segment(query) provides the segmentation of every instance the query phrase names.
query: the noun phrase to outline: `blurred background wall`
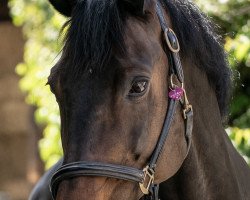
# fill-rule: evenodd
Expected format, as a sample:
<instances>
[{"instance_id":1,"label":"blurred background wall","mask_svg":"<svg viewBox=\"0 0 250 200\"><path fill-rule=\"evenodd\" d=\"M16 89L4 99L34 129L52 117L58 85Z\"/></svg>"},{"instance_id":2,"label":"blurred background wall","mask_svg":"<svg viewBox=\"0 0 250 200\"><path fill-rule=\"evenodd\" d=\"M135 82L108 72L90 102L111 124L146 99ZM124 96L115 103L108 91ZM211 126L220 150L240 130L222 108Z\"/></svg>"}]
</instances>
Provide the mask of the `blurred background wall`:
<instances>
[{"instance_id":1,"label":"blurred background wall","mask_svg":"<svg viewBox=\"0 0 250 200\"><path fill-rule=\"evenodd\" d=\"M33 119L33 108L24 102L24 95L19 88L19 77L15 72L16 65L23 60L24 46L25 42L23 38L21 27L18 28L13 25L9 16L9 10L7 6L7 0L1 0L0 5L0 200L27 200L28 195L33 185L37 181L40 172L39 168L39 157L37 151L38 131Z\"/></svg>"}]
</instances>

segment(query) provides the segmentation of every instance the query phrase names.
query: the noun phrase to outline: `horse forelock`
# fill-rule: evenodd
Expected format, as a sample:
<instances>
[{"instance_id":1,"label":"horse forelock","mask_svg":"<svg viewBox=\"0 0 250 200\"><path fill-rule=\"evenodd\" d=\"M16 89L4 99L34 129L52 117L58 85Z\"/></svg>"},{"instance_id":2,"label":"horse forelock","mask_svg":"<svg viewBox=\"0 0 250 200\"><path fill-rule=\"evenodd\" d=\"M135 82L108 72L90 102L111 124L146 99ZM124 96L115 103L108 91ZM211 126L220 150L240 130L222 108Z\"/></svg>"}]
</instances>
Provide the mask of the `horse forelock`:
<instances>
[{"instance_id":1,"label":"horse forelock","mask_svg":"<svg viewBox=\"0 0 250 200\"><path fill-rule=\"evenodd\" d=\"M81 1L76 5L72 14L72 17L69 22L69 28L68 32L66 36L66 40L64 49L70 63L69 71L76 75L90 69L95 70L100 70L106 66L112 54L112 49L115 48L121 51L125 50L124 46L123 37L123 26L124 24L117 6L117 3L114 1Z\"/></svg>"}]
</instances>

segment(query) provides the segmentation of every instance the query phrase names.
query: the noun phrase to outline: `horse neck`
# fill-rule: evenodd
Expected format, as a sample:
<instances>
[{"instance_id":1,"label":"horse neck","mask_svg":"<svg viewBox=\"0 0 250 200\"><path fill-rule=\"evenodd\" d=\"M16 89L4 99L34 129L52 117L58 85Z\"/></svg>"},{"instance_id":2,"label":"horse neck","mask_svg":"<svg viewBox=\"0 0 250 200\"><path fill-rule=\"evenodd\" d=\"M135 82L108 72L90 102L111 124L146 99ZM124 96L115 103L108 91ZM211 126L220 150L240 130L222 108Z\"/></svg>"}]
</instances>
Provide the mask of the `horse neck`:
<instances>
[{"instance_id":1,"label":"horse neck","mask_svg":"<svg viewBox=\"0 0 250 200\"><path fill-rule=\"evenodd\" d=\"M176 175L161 185L160 195L162 200L167 199L177 199L184 200L188 199L192 200L197 199L212 199L210 200L223 199L231 200L240 199L245 199L249 198L249 185L250 175L248 167L241 157L236 151L228 137L222 125L220 113L215 93L210 85L204 72L203 72L196 67L190 67L191 71L185 71L186 80L185 80L187 92L194 109L194 124L192 144L189 154L181 168Z\"/></svg>"}]
</instances>

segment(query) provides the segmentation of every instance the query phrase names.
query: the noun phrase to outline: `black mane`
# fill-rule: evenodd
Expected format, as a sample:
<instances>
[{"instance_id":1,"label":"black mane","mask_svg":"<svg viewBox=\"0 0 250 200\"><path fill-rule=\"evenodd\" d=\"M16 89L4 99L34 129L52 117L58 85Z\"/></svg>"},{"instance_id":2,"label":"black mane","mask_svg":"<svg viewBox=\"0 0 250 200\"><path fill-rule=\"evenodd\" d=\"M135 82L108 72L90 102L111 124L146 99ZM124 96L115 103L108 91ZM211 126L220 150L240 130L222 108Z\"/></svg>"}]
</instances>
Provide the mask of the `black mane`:
<instances>
[{"instance_id":1,"label":"black mane","mask_svg":"<svg viewBox=\"0 0 250 200\"><path fill-rule=\"evenodd\" d=\"M123 29L125 22L122 12L118 5L117 0L112 0L108 1L82 1L78 2L73 11L72 17L69 23L70 24L66 40L64 51L67 57L72 58L64 62L71 62L65 65L70 66L70 73L78 74L83 71L96 67L100 68L104 67L111 57L113 48L124 50L123 33ZM208 78L211 84L215 89L222 117L227 113L227 107L231 89L231 72L228 67L226 54L221 43L221 38L214 32L214 26L211 22L193 3L188 0L163 0L164 4L169 12L173 24L173 28L176 32L180 41L181 49L181 55L187 57L199 67L206 72Z\"/></svg>"}]
</instances>

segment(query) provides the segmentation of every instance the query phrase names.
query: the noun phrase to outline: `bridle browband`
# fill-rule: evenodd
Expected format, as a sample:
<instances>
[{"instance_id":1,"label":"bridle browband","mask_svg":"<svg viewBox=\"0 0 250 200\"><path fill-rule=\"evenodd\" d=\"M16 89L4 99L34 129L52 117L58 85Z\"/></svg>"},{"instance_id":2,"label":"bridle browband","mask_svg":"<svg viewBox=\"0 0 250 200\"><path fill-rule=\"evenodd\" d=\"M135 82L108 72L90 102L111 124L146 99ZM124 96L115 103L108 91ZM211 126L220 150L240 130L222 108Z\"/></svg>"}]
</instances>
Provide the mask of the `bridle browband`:
<instances>
[{"instance_id":1,"label":"bridle browband","mask_svg":"<svg viewBox=\"0 0 250 200\"><path fill-rule=\"evenodd\" d=\"M169 56L171 80L169 96L169 101L168 108L162 130L155 148L147 165L143 170L131 167L120 165L85 161L69 163L60 167L51 178L50 187L53 199L56 199L57 191L60 183L64 180L70 179L83 176L98 177L105 177L117 179L139 183L141 191L152 200L158 200L158 195L159 185L154 183L154 179L156 164L165 144L174 116L176 108L178 102L180 102L182 106L185 123L185 134L188 148L187 153L188 154L190 148L191 142L193 123L193 113L192 106L189 104L184 86L184 76L179 54L180 48L178 40L176 35L172 29L170 29L165 18L160 2L157 0L156 10L164 36L166 41L165 52L167 48L170 50ZM174 84L173 76L176 76L181 86Z\"/></svg>"}]
</instances>

